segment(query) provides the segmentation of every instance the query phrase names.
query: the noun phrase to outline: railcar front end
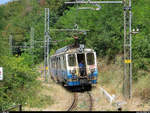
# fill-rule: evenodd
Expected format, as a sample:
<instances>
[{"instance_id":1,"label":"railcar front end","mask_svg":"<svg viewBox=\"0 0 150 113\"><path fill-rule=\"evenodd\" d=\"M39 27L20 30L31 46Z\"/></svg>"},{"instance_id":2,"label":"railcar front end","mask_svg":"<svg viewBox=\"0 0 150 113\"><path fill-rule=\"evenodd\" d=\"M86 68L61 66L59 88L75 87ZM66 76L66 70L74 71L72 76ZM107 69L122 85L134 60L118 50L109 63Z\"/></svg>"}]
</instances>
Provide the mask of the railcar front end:
<instances>
[{"instance_id":1,"label":"railcar front end","mask_svg":"<svg viewBox=\"0 0 150 113\"><path fill-rule=\"evenodd\" d=\"M58 50L58 53L50 57L50 70L51 76L54 80L58 82L62 82L65 86L73 86L90 85L94 85L97 83L98 71L97 67L96 52L93 51L95 50L89 49L84 49L84 51L80 51L80 49L73 49L65 52L59 52ZM82 61L83 67L80 67L79 65Z\"/></svg>"},{"instance_id":2,"label":"railcar front end","mask_svg":"<svg viewBox=\"0 0 150 113\"><path fill-rule=\"evenodd\" d=\"M86 52L82 53L75 53L67 54L67 71L68 69L67 74L67 85L70 86L88 85L93 85L97 83L97 78L98 74L96 58L96 53L94 52ZM83 62L84 66L85 67L80 68L79 65L80 62Z\"/></svg>"}]
</instances>

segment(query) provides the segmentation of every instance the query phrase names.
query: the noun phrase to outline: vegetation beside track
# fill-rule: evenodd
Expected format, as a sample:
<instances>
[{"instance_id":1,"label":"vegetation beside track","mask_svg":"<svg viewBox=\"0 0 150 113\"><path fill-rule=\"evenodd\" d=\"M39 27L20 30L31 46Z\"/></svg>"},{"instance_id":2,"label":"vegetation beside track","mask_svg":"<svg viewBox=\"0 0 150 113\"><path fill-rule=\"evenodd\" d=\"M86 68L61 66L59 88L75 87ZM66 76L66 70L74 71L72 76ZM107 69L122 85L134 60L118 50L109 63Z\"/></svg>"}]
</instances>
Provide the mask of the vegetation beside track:
<instances>
[{"instance_id":1,"label":"vegetation beside track","mask_svg":"<svg viewBox=\"0 0 150 113\"><path fill-rule=\"evenodd\" d=\"M123 95L123 69L122 56L120 55L118 55L115 61L108 65L107 64L107 58L105 59L99 59L99 70L100 74L99 75L98 84L106 90L112 95L114 94L116 96L115 99L120 101L124 101L128 102L126 106L125 104L123 107L123 110L129 111L130 110L148 110L150 109L146 107L150 105L150 101L149 99L150 95L149 90L150 85L149 82L150 77L150 73L143 70L139 70L138 73L139 78L138 79L137 81L133 80L132 95L133 98L129 101L124 99L122 93ZM145 73L145 76L141 76L141 75Z\"/></svg>"}]
</instances>

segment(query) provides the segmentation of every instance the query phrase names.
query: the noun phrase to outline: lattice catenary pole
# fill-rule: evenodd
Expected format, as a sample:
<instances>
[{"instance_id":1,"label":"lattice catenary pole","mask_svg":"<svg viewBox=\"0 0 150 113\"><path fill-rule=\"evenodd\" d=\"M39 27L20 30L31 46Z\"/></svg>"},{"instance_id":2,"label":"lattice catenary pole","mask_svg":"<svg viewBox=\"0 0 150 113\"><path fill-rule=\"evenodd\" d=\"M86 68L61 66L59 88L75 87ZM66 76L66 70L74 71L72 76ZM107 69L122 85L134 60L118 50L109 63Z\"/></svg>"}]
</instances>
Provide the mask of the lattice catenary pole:
<instances>
[{"instance_id":1,"label":"lattice catenary pole","mask_svg":"<svg viewBox=\"0 0 150 113\"><path fill-rule=\"evenodd\" d=\"M124 0L124 76L123 89L123 93L125 97L132 98L132 13L131 0Z\"/></svg>"},{"instance_id":2,"label":"lattice catenary pole","mask_svg":"<svg viewBox=\"0 0 150 113\"><path fill-rule=\"evenodd\" d=\"M45 80L46 80L49 74L48 71L49 73L49 66L48 63L49 65L49 60L48 56L49 52L49 41L48 40L50 39L49 32L49 8L45 8L45 28L44 41L44 76Z\"/></svg>"}]
</instances>

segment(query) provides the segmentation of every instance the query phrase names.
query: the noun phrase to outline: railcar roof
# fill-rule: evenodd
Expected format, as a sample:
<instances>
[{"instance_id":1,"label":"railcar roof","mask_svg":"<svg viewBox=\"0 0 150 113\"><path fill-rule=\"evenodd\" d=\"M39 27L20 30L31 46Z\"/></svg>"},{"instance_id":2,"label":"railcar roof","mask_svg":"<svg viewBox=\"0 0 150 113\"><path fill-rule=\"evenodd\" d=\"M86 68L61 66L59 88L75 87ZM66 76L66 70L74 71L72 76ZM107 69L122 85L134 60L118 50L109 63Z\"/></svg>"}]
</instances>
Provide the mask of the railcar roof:
<instances>
[{"instance_id":1,"label":"railcar roof","mask_svg":"<svg viewBox=\"0 0 150 113\"><path fill-rule=\"evenodd\" d=\"M79 48L72 48L74 49L70 49L65 52L56 53L50 56L52 57L58 55L64 54L75 53L81 53L94 52L94 50L89 48L85 48L83 52L79 52L78 49Z\"/></svg>"}]
</instances>

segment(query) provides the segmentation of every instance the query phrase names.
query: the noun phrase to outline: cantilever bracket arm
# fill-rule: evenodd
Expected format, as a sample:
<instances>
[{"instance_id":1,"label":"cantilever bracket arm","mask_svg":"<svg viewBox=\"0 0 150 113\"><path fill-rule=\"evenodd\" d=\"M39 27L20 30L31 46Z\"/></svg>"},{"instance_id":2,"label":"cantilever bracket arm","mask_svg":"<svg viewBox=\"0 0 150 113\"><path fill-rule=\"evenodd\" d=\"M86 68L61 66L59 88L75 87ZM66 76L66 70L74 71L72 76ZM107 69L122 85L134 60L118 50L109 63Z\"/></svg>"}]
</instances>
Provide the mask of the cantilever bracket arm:
<instances>
[{"instance_id":1,"label":"cantilever bracket arm","mask_svg":"<svg viewBox=\"0 0 150 113\"><path fill-rule=\"evenodd\" d=\"M100 4L111 3L109 4L114 3L119 4L117 3L122 4L123 4L123 1L77 1L75 2L65 2L65 4Z\"/></svg>"},{"instance_id":2,"label":"cantilever bracket arm","mask_svg":"<svg viewBox=\"0 0 150 113\"><path fill-rule=\"evenodd\" d=\"M76 32L74 31L78 32L82 32L87 31L88 32L90 30L82 29L50 29L50 31L62 31L71 32L73 31Z\"/></svg>"}]
</instances>

